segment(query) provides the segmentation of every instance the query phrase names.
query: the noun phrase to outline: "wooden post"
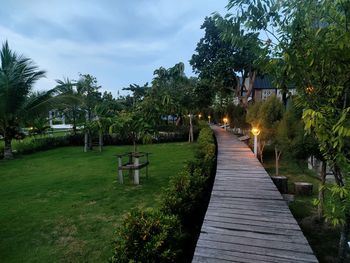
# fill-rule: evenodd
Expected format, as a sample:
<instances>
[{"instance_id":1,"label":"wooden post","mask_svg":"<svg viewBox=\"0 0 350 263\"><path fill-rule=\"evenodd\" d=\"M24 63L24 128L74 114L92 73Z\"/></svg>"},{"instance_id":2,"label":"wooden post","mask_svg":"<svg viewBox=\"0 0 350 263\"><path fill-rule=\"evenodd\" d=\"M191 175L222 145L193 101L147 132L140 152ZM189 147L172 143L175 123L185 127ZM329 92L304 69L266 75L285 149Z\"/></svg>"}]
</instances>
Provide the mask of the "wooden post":
<instances>
[{"instance_id":1,"label":"wooden post","mask_svg":"<svg viewBox=\"0 0 350 263\"><path fill-rule=\"evenodd\" d=\"M135 156L134 159L134 167L135 165L134 174L134 184L138 185L139 183L139 177L140 169L136 167L140 166L139 165L139 156Z\"/></svg>"},{"instance_id":2,"label":"wooden post","mask_svg":"<svg viewBox=\"0 0 350 263\"><path fill-rule=\"evenodd\" d=\"M282 194L287 194L288 192L288 178L284 176L272 176L271 178L279 191Z\"/></svg>"},{"instance_id":3,"label":"wooden post","mask_svg":"<svg viewBox=\"0 0 350 263\"><path fill-rule=\"evenodd\" d=\"M122 158L120 155L118 158L118 177L119 183L123 184L123 178L122 163Z\"/></svg>"}]
</instances>

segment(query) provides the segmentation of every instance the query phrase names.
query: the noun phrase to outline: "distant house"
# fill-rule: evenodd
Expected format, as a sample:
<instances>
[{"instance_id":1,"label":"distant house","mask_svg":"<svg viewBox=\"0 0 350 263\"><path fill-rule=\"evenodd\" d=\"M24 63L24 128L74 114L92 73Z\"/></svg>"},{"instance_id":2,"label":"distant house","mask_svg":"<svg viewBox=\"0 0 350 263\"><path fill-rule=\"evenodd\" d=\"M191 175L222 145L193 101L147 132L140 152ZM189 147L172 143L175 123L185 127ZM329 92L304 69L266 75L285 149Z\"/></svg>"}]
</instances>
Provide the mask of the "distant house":
<instances>
[{"instance_id":1,"label":"distant house","mask_svg":"<svg viewBox=\"0 0 350 263\"><path fill-rule=\"evenodd\" d=\"M274 87L269 77L267 76L263 76L265 77L256 77L254 85L253 93L252 97L254 101L258 102L259 101L264 101L270 96L274 94L275 95L282 100L283 95L281 90ZM295 87L289 85L288 90L287 98L296 93L296 91Z\"/></svg>"}]
</instances>

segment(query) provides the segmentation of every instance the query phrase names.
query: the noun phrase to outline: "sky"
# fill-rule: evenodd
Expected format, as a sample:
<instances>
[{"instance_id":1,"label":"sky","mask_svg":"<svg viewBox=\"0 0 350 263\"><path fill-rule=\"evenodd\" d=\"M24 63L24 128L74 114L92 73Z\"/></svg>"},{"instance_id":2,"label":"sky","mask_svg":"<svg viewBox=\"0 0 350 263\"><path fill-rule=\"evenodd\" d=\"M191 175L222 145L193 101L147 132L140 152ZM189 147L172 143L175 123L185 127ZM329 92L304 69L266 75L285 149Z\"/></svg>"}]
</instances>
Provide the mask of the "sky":
<instances>
[{"instance_id":1,"label":"sky","mask_svg":"<svg viewBox=\"0 0 350 263\"><path fill-rule=\"evenodd\" d=\"M198 42L205 32L200 28L206 16L210 16L214 11L224 15L226 11L227 0L130 0L126 1L115 0L0 0L0 40L1 44L7 40L11 49L30 58L42 69L47 71L46 78L38 81L34 86L34 90L47 90L53 88L56 84L55 80L65 78L78 79L80 73L94 75L103 91L110 91L116 97L119 89L121 95L126 95L121 89L135 83L139 85L152 81L154 70L162 66L168 68L179 62L184 62L186 75L193 76L192 69L188 62L194 52Z\"/></svg>"}]
</instances>

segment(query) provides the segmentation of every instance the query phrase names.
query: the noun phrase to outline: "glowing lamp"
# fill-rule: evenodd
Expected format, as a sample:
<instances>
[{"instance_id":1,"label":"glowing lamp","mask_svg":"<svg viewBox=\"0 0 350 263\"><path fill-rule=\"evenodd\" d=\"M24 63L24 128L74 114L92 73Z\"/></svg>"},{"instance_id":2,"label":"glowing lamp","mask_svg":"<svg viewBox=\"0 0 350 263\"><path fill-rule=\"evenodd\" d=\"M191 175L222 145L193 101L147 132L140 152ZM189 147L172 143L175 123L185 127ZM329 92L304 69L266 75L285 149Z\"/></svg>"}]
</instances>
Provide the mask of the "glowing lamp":
<instances>
[{"instance_id":1,"label":"glowing lamp","mask_svg":"<svg viewBox=\"0 0 350 263\"><path fill-rule=\"evenodd\" d=\"M224 117L226 118L223 118L225 129L226 132L227 128L228 118Z\"/></svg>"},{"instance_id":2,"label":"glowing lamp","mask_svg":"<svg viewBox=\"0 0 350 263\"><path fill-rule=\"evenodd\" d=\"M257 158L257 156L258 142L257 137L260 133L261 132L260 129L259 129L255 127L251 129L251 131L254 136L254 154Z\"/></svg>"},{"instance_id":3,"label":"glowing lamp","mask_svg":"<svg viewBox=\"0 0 350 263\"><path fill-rule=\"evenodd\" d=\"M253 128L251 131L254 136L258 136L260 133L261 132L260 129L256 128Z\"/></svg>"}]
</instances>

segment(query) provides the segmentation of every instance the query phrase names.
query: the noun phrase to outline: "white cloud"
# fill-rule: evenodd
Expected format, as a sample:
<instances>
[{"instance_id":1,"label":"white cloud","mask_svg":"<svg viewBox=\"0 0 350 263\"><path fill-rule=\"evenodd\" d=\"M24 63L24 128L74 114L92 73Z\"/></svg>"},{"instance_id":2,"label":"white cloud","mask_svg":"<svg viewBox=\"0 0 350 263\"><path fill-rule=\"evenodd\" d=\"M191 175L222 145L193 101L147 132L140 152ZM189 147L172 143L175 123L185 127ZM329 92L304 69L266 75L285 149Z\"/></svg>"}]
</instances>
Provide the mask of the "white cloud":
<instances>
[{"instance_id":1,"label":"white cloud","mask_svg":"<svg viewBox=\"0 0 350 263\"><path fill-rule=\"evenodd\" d=\"M0 12L0 42L8 41L12 49L33 59L40 68L47 70L47 79L40 80L36 85L36 89L45 89L52 88L55 84L55 79L64 77L77 78L79 72L92 74L97 77L98 81L105 89L116 90L134 83L142 84L152 79L153 71L160 66L169 67L180 61L186 62L186 72L190 73L191 69L187 63L194 51L196 44L204 33L199 29L205 17L216 11L223 11L228 0L205 1L195 0L190 1L186 0L171 1L167 0L143 0L117 1L108 0L100 1L87 0L83 1L55 1L38 0L34 1L14 0L2 5Z\"/></svg>"}]
</instances>

